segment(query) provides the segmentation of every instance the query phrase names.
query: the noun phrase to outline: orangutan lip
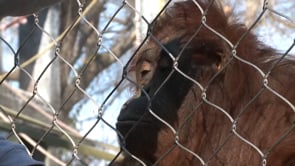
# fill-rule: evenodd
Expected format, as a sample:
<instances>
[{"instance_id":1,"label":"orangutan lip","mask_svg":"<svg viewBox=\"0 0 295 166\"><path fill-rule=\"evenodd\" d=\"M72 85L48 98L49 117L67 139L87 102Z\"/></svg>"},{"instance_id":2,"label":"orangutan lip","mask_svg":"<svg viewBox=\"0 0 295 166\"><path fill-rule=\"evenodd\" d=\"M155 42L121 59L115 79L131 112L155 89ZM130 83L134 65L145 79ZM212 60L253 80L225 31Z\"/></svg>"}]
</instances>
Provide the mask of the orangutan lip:
<instances>
[{"instance_id":1,"label":"orangutan lip","mask_svg":"<svg viewBox=\"0 0 295 166\"><path fill-rule=\"evenodd\" d=\"M146 121L131 120L119 120L121 121L117 121L117 125L150 125L150 122Z\"/></svg>"}]
</instances>

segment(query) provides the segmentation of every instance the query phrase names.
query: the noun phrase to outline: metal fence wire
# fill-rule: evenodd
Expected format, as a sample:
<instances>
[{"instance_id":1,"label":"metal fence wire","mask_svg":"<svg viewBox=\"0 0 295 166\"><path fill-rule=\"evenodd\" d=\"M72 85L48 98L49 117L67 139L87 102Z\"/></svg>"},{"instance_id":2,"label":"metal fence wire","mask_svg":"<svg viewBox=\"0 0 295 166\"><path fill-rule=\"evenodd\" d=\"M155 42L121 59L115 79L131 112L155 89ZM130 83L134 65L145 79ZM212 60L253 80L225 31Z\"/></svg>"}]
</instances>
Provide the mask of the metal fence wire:
<instances>
[{"instance_id":1,"label":"metal fence wire","mask_svg":"<svg viewBox=\"0 0 295 166\"><path fill-rule=\"evenodd\" d=\"M269 0L235 2L210 0L174 1L155 1L152 7L143 6L152 2L127 0L117 1L93 0L79 1L62 0L29 16L8 17L3 16L28 14L32 11L23 7L24 13L4 13L0 24L1 37L0 70L0 136L25 146L29 154L35 159L43 161L47 165L229 165L295 165L295 138L294 134L295 100L295 62L293 58L295 27L293 7L295 3L284 0L277 1ZM259 43L253 34L267 35L269 39ZM160 9L151 18L146 12L154 8ZM277 42L278 52L265 45L273 45ZM215 13L216 8L226 14ZM235 22L246 22L246 27ZM222 22L222 17L228 18L227 22ZM224 30L231 22L236 23ZM194 23L183 25L185 21ZM231 15L240 16L240 20Z\"/></svg>"}]
</instances>

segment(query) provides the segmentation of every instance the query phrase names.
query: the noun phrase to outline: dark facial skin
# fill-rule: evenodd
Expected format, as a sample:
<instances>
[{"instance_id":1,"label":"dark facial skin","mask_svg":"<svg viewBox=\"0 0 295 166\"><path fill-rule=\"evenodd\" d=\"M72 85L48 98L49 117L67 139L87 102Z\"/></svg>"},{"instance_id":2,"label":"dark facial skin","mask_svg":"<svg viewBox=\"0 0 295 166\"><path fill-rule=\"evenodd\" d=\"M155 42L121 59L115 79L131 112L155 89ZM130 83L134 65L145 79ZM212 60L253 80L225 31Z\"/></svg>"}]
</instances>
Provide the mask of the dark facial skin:
<instances>
[{"instance_id":1,"label":"dark facial skin","mask_svg":"<svg viewBox=\"0 0 295 166\"><path fill-rule=\"evenodd\" d=\"M191 88L192 83L186 79L180 74L173 70L173 62L169 56L168 52L176 56L179 52L181 48L179 48L179 40L175 40L163 45L168 50L161 50L157 68L154 73L149 83L143 87L141 96L126 103L123 107L118 118L117 128L124 137L125 135L125 141L123 144L131 151L138 151L138 156L150 156L148 160L155 161L153 153L156 150L158 133L160 129L164 127L162 123L152 115L148 110L149 107L156 114L171 125L175 123L177 119L177 112L187 92ZM192 75L196 72L191 70L190 66L185 64L189 64L190 57L188 56L182 56L179 60L179 67L183 72ZM136 144L143 144L149 148L139 150ZM149 133L147 136L137 139L138 135L142 135L142 131ZM169 75L169 79L163 85L157 93L155 94L157 90ZM142 78L149 77L147 73L144 73ZM187 50L184 53L189 54Z\"/></svg>"}]
</instances>

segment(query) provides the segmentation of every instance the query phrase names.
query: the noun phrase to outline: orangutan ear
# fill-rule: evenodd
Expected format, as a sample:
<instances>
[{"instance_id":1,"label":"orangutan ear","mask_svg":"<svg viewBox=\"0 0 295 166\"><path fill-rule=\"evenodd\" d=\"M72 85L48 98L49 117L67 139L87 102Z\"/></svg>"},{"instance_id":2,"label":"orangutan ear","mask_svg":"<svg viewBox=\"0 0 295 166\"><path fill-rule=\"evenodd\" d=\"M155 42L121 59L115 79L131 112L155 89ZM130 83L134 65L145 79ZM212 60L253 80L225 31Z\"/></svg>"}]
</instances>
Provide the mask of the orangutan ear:
<instances>
[{"instance_id":1,"label":"orangutan ear","mask_svg":"<svg viewBox=\"0 0 295 166\"><path fill-rule=\"evenodd\" d=\"M188 46L188 48L187 48L190 53L192 57L192 60L195 65L200 65L207 66L207 65L211 66L215 66L219 69L223 66L229 56L230 50L228 46L223 42L219 40L204 40L200 41L193 41L192 46Z\"/></svg>"},{"instance_id":2,"label":"orangutan ear","mask_svg":"<svg viewBox=\"0 0 295 166\"><path fill-rule=\"evenodd\" d=\"M180 39L175 39L163 45L160 55L158 65L163 68L169 68L171 67L173 62L172 59L172 55L175 59L178 56L182 56L182 58L189 59L190 63L185 63L188 64L200 66L212 66L212 65L219 69L224 65L224 62L226 62L230 54L230 50L226 43L221 40L216 39L212 40L199 39L193 40L189 43L187 44Z\"/></svg>"}]
</instances>

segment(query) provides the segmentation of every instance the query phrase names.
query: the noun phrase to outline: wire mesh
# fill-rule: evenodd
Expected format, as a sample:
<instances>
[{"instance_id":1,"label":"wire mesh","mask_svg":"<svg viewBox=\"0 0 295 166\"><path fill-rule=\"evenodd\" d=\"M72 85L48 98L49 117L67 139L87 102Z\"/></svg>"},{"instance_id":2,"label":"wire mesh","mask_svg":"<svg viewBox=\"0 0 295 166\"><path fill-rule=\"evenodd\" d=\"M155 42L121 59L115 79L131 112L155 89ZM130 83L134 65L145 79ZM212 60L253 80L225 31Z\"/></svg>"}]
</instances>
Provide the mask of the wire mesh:
<instances>
[{"instance_id":1,"label":"wire mesh","mask_svg":"<svg viewBox=\"0 0 295 166\"><path fill-rule=\"evenodd\" d=\"M180 160L184 158L170 158L176 153L182 153L190 160L177 162L188 165L223 165L231 160L245 162L240 164L248 164L255 161L254 165L273 165L276 161L270 158L273 153L278 154L275 150L287 141L294 141L294 105L293 74L287 81L285 75L279 76L277 69L291 61L287 70L290 74L294 73L294 58L290 55L294 50L294 41L290 40L281 54L274 52L266 52L268 59L261 59L261 64L250 58L240 56L240 54L251 54L251 47L247 53L241 53L241 47L248 47L246 41L253 36L253 31L258 31L263 21L269 18L277 17L284 21L278 27L284 24L291 28L285 32L294 35L294 21L288 11L283 12L273 6L273 1L255 1L261 8L245 32L235 40L219 29L209 15L213 6L220 3L213 1L192 1L191 7L197 12L199 25L195 27L188 27L190 36L180 44L182 48L176 52L167 45L173 39L179 39L187 30L173 32L169 31L178 26L177 20L171 20L166 24L157 22L163 17L173 10L174 1L167 1L150 22L141 9L136 8L137 1L78 1L63 2L52 7L53 11L60 10L63 17L51 24L49 30L43 23L40 14L44 9L39 12L27 17L7 17L0 22L2 58L0 81L0 114L1 132L7 139L19 142L27 147L29 155L35 157L40 154L48 159L47 165L129 165L167 165L175 160ZM121 133L116 127L117 116L120 112L121 106L127 99L136 100L136 96L132 98L134 88L138 96L139 90L147 101L147 113L161 125L164 131L160 130L157 134L170 135L171 139L155 138L158 147L170 145L160 153L154 150L155 156L150 164L139 152L135 153L125 144L130 134L145 120L143 115L126 134ZM228 51L226 55L227 59L222 65L216 67L217 72L213 74L204 81L185 71L181 61L185 56L187 49L198 49L196 45L192 47L194 40L201 38L204 31L214 40L218 40ZM168 112L159 113L154 103L168 103L165 98L159 98L176 74L192 86L179 110L191 109L184 115L177 113L169 115L178 120L172 122L164 117ZM159 63L159 54L167 54L171 70L157 85L152 93L140 83L138 74L142 74L137 67L141 56L148 55L152 62ZM250 84L246 87L235 85L237 89L226 94L217 94L221 91L214 89L217 80L230 70L236 62L248 72L239 74L255 73L254 80L240 80ZM214 93L224 97L239 93L239 88L254 87L240 97L243 102L236 102L240 99L229 101L234 109L211 98ZM219 127L204 132L196 138L198 125L209 121L223 127L221 138L212 142L218 134ZM39 52L31 53L27 58L23 52L34 47L33 40L39 31L48 43L40 47ZM18 36L16 29L26 23L28 17L32 18L33 20L22 41L17 42L12 40ZM226 152L235 153L244 148L256 154L253 161L242 153L236 157L230 157L222 163ZM280 101L265 107L256 119L248 119L253 109L262 105L261 101L273 101ZM281 109L286 109L284 114L288 115L289 123L282 122L282 118L271 114ZM259 142L259 139L268 138L266 129L274 130L275 136L270 142ZM143 32L142 27L136 27L138 22L148 28L144 38L138 40L142 34L136 34L138 28ZM138 135L137 142L150 135L143 131L142 135ZM198 149L198 144L208 144L209 149ZM145 55L142 50L157 50ZM230 144L242 146L229 150ZM212 136L212 140L193 141L209 137ZM131 76L132 70L137 74L136 80ZM271 62L271 66L264 67L262 64ZM252 124L257 124L263 127L254 128ZM226 11L224 6L225 13L229 15L234 11ZM46 57L42 66L39 60ZM287 7L291 7L295 3L289 2ZM157 26L163 29L157 34ZM249 130L253 130L253 134L247 135ZM273 122L263 116L270 116ZM261 43L257 42L257 48L261 47ZM185 139L182 133L188 132ZM282 86L288 85L291 87L279 87L278 84ZM266 97L273 100L261 100ZM33 65L34 71L28 68ZM27 88L19 88L25 84ZM66 5L72 6L65 10ZM204 108L209 113L203 113ZM286 156L286 162L291 156ZM188 126L193 129L187 131ZM117 141L121 140L121 147ZM24 80L18 75L23 75ZM283 116L281 112L277 116ZM278 128L274 127L277 122ZM60 24L58 29L56 23Z\"/></svg>"}]
</instances>

